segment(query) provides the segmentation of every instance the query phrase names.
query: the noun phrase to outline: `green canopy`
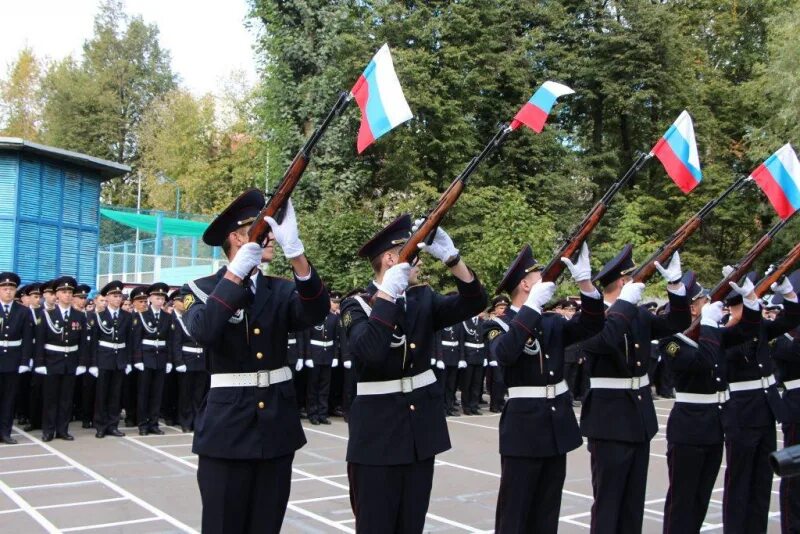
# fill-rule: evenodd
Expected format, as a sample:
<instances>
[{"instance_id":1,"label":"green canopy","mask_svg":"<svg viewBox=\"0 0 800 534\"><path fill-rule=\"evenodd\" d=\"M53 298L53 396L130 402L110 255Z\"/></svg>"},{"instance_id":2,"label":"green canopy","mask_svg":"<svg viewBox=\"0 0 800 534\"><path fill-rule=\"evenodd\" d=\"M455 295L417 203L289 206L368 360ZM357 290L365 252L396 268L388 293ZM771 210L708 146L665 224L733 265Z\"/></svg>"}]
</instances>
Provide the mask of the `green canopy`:
<instances>
[{"instance_id":1,"label":"green canopy","mask_svg":"<svg viewBox=\"0 0 800 534\"><path fill-rule=\"evenodd\" d=\"M100 208L101 215L126 226L151 234L157 234L157 222L160 217L161 221L161 235L167 235L193 237L201 237L210 223L151 215L140 214L103 208Z\"/></svg>"}]
</instances>

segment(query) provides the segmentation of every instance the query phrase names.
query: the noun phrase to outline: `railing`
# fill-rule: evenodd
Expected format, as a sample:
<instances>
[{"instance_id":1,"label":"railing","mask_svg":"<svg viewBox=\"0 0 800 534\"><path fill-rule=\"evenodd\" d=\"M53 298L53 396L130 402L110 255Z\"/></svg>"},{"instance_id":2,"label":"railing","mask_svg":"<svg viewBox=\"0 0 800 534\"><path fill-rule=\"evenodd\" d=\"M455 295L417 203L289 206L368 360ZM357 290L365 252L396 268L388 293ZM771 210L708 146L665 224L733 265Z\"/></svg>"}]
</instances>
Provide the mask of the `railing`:
<instances>
[{"instance_id":1,"label":"railing","mask_svg":"<svg viewBox=\"0 0 800 534\"><path fill-rule=\"evenodd\" d=\"M146 254L135 254L131 246L131 251L111 252L104 250L98 251L97 288L101 287L112 280L134 283L146 283L163 282L173 285L181 285L190 280L211 274L227 263L226 259L202 258L181 256Z\"/></svg>"}]
</instances>

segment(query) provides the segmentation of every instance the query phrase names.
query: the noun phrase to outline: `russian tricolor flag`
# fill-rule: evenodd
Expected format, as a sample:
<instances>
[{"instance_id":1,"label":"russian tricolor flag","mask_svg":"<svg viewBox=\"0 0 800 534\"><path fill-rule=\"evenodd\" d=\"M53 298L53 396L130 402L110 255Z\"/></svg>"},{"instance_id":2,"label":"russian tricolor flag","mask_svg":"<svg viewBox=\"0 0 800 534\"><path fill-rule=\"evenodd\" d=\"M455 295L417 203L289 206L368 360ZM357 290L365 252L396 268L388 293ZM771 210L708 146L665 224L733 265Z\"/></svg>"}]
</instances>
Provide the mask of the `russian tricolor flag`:
<instances>
[{"instance_id":1,"label":"russian tricolor flag","mask_svg":"<svg viewBox=\"0 0 800 534\"><path fill-rule=\"evenodd\" d=\"M764 192L780 217L787 220L796 210L800 209L800 163L796 154L788 142L751 173L750 177L754 179Z\"/></svg>"},{"instance_id":2,"label":"russian tricolor flag","mask_svg":"<svg viewBox=\"0 0 800 534\"><path fill-rule=\"evenodd\" d=\"M547 118L557 98L561 96L574 93L572 89L562 84L551 81L546 81L542 85L517 113L512 121L510 126L512 130L516 129L522 124L524 124L538 133L541 133Z\"/></svg>"},{"instance_id":3,"label":"russian tricolor flag","mask_svg":"<svg viewBox=\"0 0 800 534\"><path fill-rule=\"evenodd\" d=\"M702 179L699 158L692 121L688 112L684 110L650 152L660 160L667 173L684 193L688 193L698 185Z\"/></svg>"},{"instance_id":4,"label":"russian tricolor flag","mask_svg":"<svg viewBox=\"0 0 800 534\"><path fill-rule=\"evenodd\" d=\"M384 44L370 62L352 89L351 92L361 110L362 115L357 142L357 149L359 154L377 139L398 125L410 119L413 115L403 94L401 86L394 69L393 63L388 45Z\"/></svg>"}]
</instances>

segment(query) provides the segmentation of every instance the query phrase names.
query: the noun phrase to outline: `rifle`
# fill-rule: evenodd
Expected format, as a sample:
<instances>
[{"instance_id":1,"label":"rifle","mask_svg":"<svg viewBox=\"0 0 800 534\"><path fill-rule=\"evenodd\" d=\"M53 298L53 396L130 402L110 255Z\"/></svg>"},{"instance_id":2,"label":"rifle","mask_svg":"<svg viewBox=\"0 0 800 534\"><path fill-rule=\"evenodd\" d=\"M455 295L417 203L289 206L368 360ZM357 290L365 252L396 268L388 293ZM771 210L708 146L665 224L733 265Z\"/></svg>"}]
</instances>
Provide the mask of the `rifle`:
<instances>
[{"instance_id":1,"label":"rifle","mask_svg":"<svg viewBox=\"0 0 800 534\"><path fill-rule=\"evenodd\" d=\"M612 200L618 191L636 174L642 169L647 161L652 157L652 153L641 154L624 175L615 182L611 186L580 223L572 231L541 273L542 280L546 282L555 282L564 270L565 266L561 259L563 257L573 258L578 252L583 243L598 224L606 212Z\"/></svg>"},{"instance_id":2,"label":"rifle","mask_svg":"<svg viewBox=\"0 0 800 534\"><path fill-rule=\"evenodd\" d=\"M759 281L754 290L755 294L759 297L763 297L770 288L773 283L777 283L800 259L800 242L798 242L788 253L775 264L771 265L764 278ZM796 290L800 290L800 288L795 288Z\"/></svg>"},{"instance_id":3,"label":"rifle","mask_svg":"<svg viewBox=\"0 0 800 534\"><path fill-rule=\"evenodd\" d=\"M436 230L444 217L460 196L467 184L469 178L477 168L479 164L498 149L505 141L508 135L513 131L508 124L502 124L495 135L483 149L480 154L472 159L464 170L459 174L442 194L436 204L428 213L420 225L403 245L399 252L399 263L409 262L413 264L419 252L419 243L424 242L428 244L432 243Z\"/></svg>"},{"instance_id":4,"label":"rifle","mask_svg":"<svg viewBox=\"0 0 800 534\"><path fill-rule=\"evenodd\" d=\"M694 232L701 226L705 219L711 212L718 205L729 195L743 186L749 178L743 178L734 182L718 197L710 201L693 216L689 219L677 230L639 267L635 270L632 276L634 282L646 282L656 271L655 262L657 261L662 265L668 262L674 253L680 249Z\"/></svg>"},{"instance_id":5,"label":"rifle","mask_svg":"<svg viewBox=\"0 0 800 534\"><path fill-rule=\"evenodd\" d=\"M272 193L268 194L268 199L265 205L248 231L249 242L263 243L269 234L269 226L264 218L268 216L273 218L279 223L283 220L286 203L303 174L310 160L311 152L326 130L333 119L342 113L352 99L348 92L341 92L337 101L326 117L308 139L294 158L278 184Z\"/></svg>"}]
</instances>

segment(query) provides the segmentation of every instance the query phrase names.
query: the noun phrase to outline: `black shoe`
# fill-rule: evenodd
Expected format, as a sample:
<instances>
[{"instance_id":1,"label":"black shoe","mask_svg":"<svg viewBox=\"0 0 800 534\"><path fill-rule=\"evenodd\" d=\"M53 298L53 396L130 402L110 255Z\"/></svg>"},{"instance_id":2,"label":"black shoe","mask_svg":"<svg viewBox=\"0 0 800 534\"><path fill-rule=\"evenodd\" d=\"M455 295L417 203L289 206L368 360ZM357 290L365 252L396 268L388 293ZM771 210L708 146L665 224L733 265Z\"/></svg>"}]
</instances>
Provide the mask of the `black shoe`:
<instances>
[{"instance_id":1,"label":"black shoe","mask_svg":"<svg viewBox=\"0 0 800 534\"><path fill-rule=\"evenodd\" d=\"M49 442L53 440L54 438L53 434L43 434L41 440L41 441L45 442Z\"/></svg>"},{"instance_id":2,"label":"black shoe","mask_svg":"<svg viewBox=\"0 0 800 534\"><path fill-rule=\"evenodd\" d=\"M477 409L473 409L472 411L472 415L474 415L478 416L483 415L483 412L481 410Z\"/></svg>"},{"instance_id":3,"label":"black shoe","mask_svg":"<svg viewBox=\"0 0 800 534\"><path fill-rule=\"evenodd\" d=\"M187 433L191 432L191 430L190 428L185 426L181 426L181 430L183 433Z\"/></svg>"},{"instance_id":4,"label":"black shoe","mask_svg":"<svg viewBox=\"0 0 800 534\"><path fill-rule=\"evenodd\" d=\"M346 412L343 416L343 419L345 423L349 422L349 416Z\"/></svg>"},{"instance_id":5,"label":"black shoe","mask_svg":"<svg viewBox=\"0 0 800 534\"><path fill-rule=\"evenodd\" d=\"M338 417L343 417L344 415L344 413L341 407L337 407L333 410L332 415Z\"/></svg>"},{"instance_id":6,"label":"black shoe","mask_svg":"<svg viewBox=\"0 0 800 534\"><path fill-rule=\"evenodd\" d=\"M320 425L321 423L319 419L315 418L309 418L310 423L313 425Z\"/></svg>"},{"instance_id":7,"label":"black shoe","mask_svg":"<svg viewBox=\"0 0 800 534\"><path fill-rule=\"evenodd\" d=\"M327 418L322 418L318 421L322 424L325 425L330 425L332 424L330 420Z\"/></svg>"},{"instance_id":8,"label":"black shoe","mask_svg":"<svg viewBox=\"0 0 800 534\"><path fill-rule=\"evenodd\" d=\"M2 436L0 439L3 443L11 445L19 443L18 442L18 441L10 436L11 435L5 435L7 436Z\"/></svg>"},{"instance_id":9,"label":"black shoe","mask_svg":"<svg viewBox=\"0 0 800 534\"><path fill-rule=\"evenodd\" d=\"M71 434L67 433L63 434L57 434L56 437L63 440L68 441L72 441L75 439Z\"/></svg>"},{"instance_id":10,"label":"black shoe","mask_svg":"<svg viewBox=\"0 0 800 534\"><path fill-rule=\"evenodd\" d=\"M165 434L163 430L162 430L158 427L152 427L149 429L149 433L159 435L163 435Z\"/></svg>"},{"instance_id":11,"label":"black shoe","mask_svg":"<svg viewBox=\"0 0 800 534\"><path fill-rule=\"evenodd\" d=\"M501 413L502 411L502 410L496 407L491 407L490 410L491 413Z\"/></svg>"},{"instance_id":12,"label":"black shoe","mask_svg":"<svg viewBox=\"0 0 800 534\"><path fill-rule=\"evenodd\" d=\"M137 425L134 421L125 419L127 420L124 421L124 426L127 427L136 427Z\"/></svg>"},{"instance_id":13,"label":"black shoe","mask_svg":"<svg viewBox=\"0 0 800 534\"><path fill-rule=\"evenodd\" d=\"M147 436L148 434L148 430L145 428L140 428L139 431L139 435L142 436Z\"/></svg>"},{"instance_id":14,"label":"black shoe","mask_svg":"<svg viewBox=\"0 0 800 534\"><path fill-rule=\"evenodd\" d=\"M457 411L453 410L447 410L446 412L446 416L456 417L460 417L461 414Z\"/></svg>"},{"instance_id":15,"label":"black shoe","mask_svg":"<svg viewBox=\"0 0 800 534\"><path fill-rule=\"evenodd\" d=\"M100 439L104 438L106 434L101 430L97 430L97 431L95 435L96 438Z\"/></svg>"},{"instance_id":16,"label":"black shoe","mask_svg":"<svg viewBox=\"0 0 800 534\"><path fill-rule=\"evenodd\" d=\"M473 415L473 413L471 409L467 408L463 408L463 414L467 416L469 416Z\"/></svg>"},{"instance_id":17,"label":"black shoe","mask_svg":"<svg viewBox=\"0 0 800 534\"><path fill-rule=\"evenodd\" d=\"M88 421L83 421L82 424L82 428L84 429L88 429L93 427L92 423Z\"/></svg>"},{"instance_id":18,"label":"black shoe","mask_svg":"<svg viewBox=\"0 0 800 534\"><path fill-rule=\"evenodd\" d=\"M38 429L34 424L30 423L24 427L23 430L27 432L30 432Z\"/></svg>"},{"instance_id":19,"label":"black shoe","mask_svg":"<svg viewBox=\"0 0 800 534\"><path fill-rule=\"evenodd\" d=\"M165 425L168 426L173 426L175 425L175 421L172 419L166 419L165 417Z\"/></svg>"},{"instance_id":20,"label":"black shoe","mask_svg":"<svg viewBox=\"0 0 800 534\"><path fill-rule=\"evenodd\" d=\"M125 433L120 431L116 428L115 428L108 430L105 435L110 435L116 437L124 437Z\"/></svg>"},{"instance_id":21,"label":"black shoe","mask_svg":"<svg viewBox=\"0 0 800 534\"><path fill-rule=\"evenodd\" d=\"M299 412L299 416L301 419L305 419L308 418L306 411L304 409L300 409Z\"/></svg>"},{"instance_id":22,"label":"black shoe","mask_svg":"<svg viewBox=\"0 0 800 534\"><path fill-rule=\"evenodd\" d=\"M17 422L18 425L27 425L29 422L27 418L28 417L20 416L22 417L18 417Z\"/></svg>"}]
</instances>

